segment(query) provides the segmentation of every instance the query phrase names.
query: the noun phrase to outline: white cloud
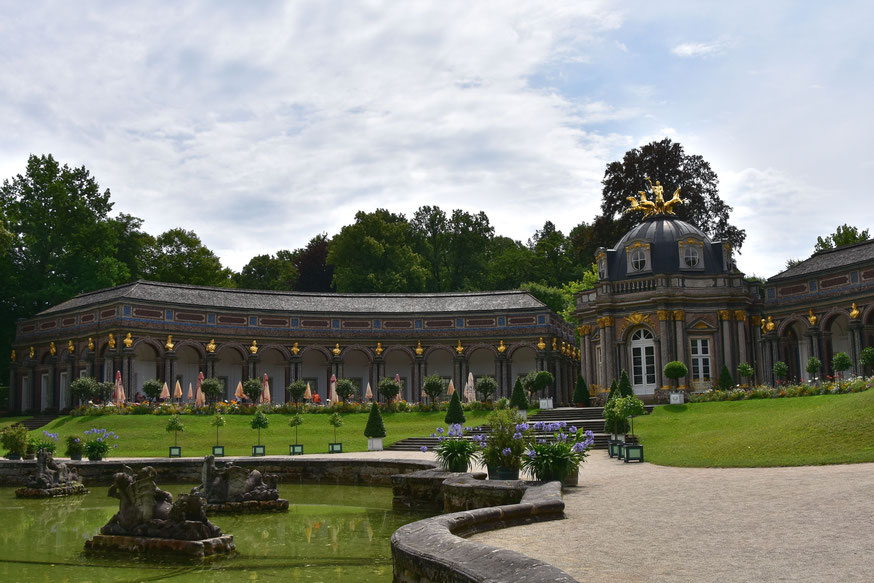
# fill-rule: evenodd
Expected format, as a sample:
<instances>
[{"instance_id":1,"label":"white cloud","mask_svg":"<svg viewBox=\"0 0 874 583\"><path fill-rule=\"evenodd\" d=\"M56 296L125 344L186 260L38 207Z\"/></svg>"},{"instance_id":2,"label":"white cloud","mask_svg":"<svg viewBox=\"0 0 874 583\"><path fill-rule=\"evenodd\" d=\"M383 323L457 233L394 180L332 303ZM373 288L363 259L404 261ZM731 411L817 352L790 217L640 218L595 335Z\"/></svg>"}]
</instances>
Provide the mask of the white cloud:
<instances>
[{"instance_id":1,"label":"white cloud","mask_svg":"<svg viewBox=\"0 0 874 583\"><path fill-rule=\"evenodd\" d=\"M677 56L686 58L705 57L723 53L727 46L726 41L716 41L712 42L692 43L682 43L675 46L671 49L672 53Z\"/></svg>"}]
</instances>

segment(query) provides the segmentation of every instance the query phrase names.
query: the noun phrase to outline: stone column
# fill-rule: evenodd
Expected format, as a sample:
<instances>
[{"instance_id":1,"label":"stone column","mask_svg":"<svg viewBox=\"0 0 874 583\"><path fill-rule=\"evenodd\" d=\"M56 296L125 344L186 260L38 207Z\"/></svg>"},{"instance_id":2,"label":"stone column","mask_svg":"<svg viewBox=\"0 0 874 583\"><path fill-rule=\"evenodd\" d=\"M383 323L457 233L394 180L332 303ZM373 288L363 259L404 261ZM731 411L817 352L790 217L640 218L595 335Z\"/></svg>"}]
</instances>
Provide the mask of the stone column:
<instances>
[{"instance_id":1,"label":"stone column","mask_svg":"<svg viewBox=\"0 0 874 583\"><path fill-rule=\"evenodd\" d=\"M597 380L594 374L594 370L595 366L593 348L591 338L591 325L585 325L580 327L581 335L581 344L580 348L581 354L581 373L586 380L587 384L591 384Z\"/></svg>"},{"instance_id":2,"label":"stone column","mask_svg":"<svg viewBox=\"0 0 874 583\"><path fill-rule=\"evenodd\" d=\"M718 315L721 355L721 362L719 366L720 372L723 365L731 371L733 367L732 357L731 334L730 328L731 312L728 310L719 310Z\"/></svg>"},{"instance_id":3,"label":"stone column","mask_svg":"<svg viewBox=\"0 0 874 583\"><path fill-rule=\"evenodd\" d=\"M676 351L677 361L682 362L691 370L690 363L687 359L685 350L687 342L685 326L685 312L681 310L673 310L672 315L675 325ZM687 377L682 377L678 379L678 388L682 390L689 388Z\"/></svg>"},{"instance_id":4,"label":"stone column","mask_svg":"<svg viewBox=\"0 0 874 583\"><path fill-rule=\"evenodd\" d=\"M605 369L604 382L607 387L613 378L618 379L618 373L615 362L616 348L614 337L614 319L611 315L599 318L598 324L602 329L602 357L604 361L604 371Z\"/></svg>"},{"instance_id":5,"label":"stone column","mask_svg":"<svg viewBox=\"0 0 874 583\"><path fill-rule=\"evenodd\" d=\"M67 385L63 390L60 407L64 408L73 406L73 402L70 386L73 380L75 380L75 375L77 359L75 353L69 353L66 358Z\"/></svg>"},{"instance_id":6,"label":"stone column","mask_svg":"<svg viewBox=\"0 0 874 583\"><path fill-rule=\"evenodd\" d=\"M735 371L740 362L748 362L747 349L747 313L742 310L736 310L734 314L736 325L736 329L738 356L738 360L735 364Z\"/></svg>"},{"instance_id":7,"label":"stone column","mask_svg":"<svg viewBox=\"0 0 874 583\"><path fill-rule=\"evenodd\" d=\"M853 364L853 371L858 374L862 369L861 362L861 355L862 337L861 339L862 323L858 320L851 320L849 326L850 330L851 348L851 356Z\"/></svg>"},{"instance_id":8,"label":"stone column","mask_svg":"<svg viewBox=\"0 0 874 583\"><path fill-rule=\"evenodd\" d=\"M657 348L657 353L659 354L661 362L658 371L658 385L663 390L670 390L671 386L667 385L663 376L663 370L666 363L671 361L671 345L669 328L671 315L671 312L667 310L658 310L657 315L659 322L659 337L656 342Z\"/></svg>"}]
</instances>

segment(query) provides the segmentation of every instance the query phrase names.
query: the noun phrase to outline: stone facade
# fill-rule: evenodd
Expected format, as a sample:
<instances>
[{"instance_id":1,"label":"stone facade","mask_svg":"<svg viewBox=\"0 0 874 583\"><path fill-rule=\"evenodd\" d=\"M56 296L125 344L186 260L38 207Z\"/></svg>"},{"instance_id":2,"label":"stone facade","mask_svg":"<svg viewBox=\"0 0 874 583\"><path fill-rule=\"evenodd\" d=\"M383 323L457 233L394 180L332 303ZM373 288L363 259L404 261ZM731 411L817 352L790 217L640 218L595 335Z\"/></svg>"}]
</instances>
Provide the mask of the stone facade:
<instances>
[{"instance_id":1,"label":"stone facade","mask_svg":"<svg viewBox=\"0 0 874 583\"><path fill-rule=\"evenodd\" d=\"M557 379L550 393L558 404L570 401L579 364L573 328L533 296L520 291L436 294L323 294L220 289L142 281L82 295L18 323L10 379L10 408L14 411L64 410L75 405L69 391L70 381L81 375L95 376L99 380L112 380L119 370L129 401L149 378L167 382L172 390L178 379L186 397L199 372L225 382L225 397L231 399L238 382L268 374L273 402L285 402L285 387L296 379L305 379L324 401L331 374L359 382L362 398L369 383L374 391L380 377L399 375L403 385L403 399L420 401L422 379L436 373L462 387L469 374L494 376L499 386L498 397L509 396L516 378L533 370L550 370Z\"/></svg>"}]
</instances>

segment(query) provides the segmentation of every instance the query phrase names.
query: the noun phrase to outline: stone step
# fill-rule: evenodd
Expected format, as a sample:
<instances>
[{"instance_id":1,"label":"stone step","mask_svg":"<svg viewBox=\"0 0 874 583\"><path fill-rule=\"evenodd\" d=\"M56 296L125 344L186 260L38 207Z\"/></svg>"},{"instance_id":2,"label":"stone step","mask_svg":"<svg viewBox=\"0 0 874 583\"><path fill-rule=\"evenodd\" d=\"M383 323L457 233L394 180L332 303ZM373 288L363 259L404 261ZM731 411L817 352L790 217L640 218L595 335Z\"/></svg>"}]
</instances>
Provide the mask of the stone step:
<instances>
[{"instance_id":1,"label":"stone step","mask_svg":"<svg viewBox=\"0 0 874 583\"><path fill-rule=\"evenodd\" d=\"M24 420L19 423L24 426L30 431L43 427L58 417L57 415L38 415Z\"/></svg>"}]
</instances>

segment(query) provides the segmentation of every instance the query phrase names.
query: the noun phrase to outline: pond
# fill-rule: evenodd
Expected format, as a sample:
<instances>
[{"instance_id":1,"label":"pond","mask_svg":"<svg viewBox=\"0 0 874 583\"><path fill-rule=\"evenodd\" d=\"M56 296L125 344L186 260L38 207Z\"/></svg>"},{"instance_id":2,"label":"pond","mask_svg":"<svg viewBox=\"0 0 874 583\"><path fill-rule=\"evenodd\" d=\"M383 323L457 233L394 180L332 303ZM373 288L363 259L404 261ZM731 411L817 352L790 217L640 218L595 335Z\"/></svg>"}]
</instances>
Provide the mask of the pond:
<instances>
[{"instance_id":1,"label":"pond","mask_svg":"<svg viewBox=\"0 0 874 583\"><path fill-rule=\"evenodd\" d=\"M22 500L14 497L14 488L0 488L0 581L21 582L62 582L216 581L284 581L321 582L325 581L386 582L393 578L389 538L397 528L426 516L392 511L392 488L359 486L280 484L280 496L290 501L289 513L232 516L218 515L210 518L226 533L234 536L237 553L230 557L205 560L159 561L110 555L86 556L83 552L84 542L95 534L118 509L118 500L108 496L106 487L91 488L91 495L47 500ZM191 490L191 485L158 485L174 495Z\"/></svg>"}]
</instances>

